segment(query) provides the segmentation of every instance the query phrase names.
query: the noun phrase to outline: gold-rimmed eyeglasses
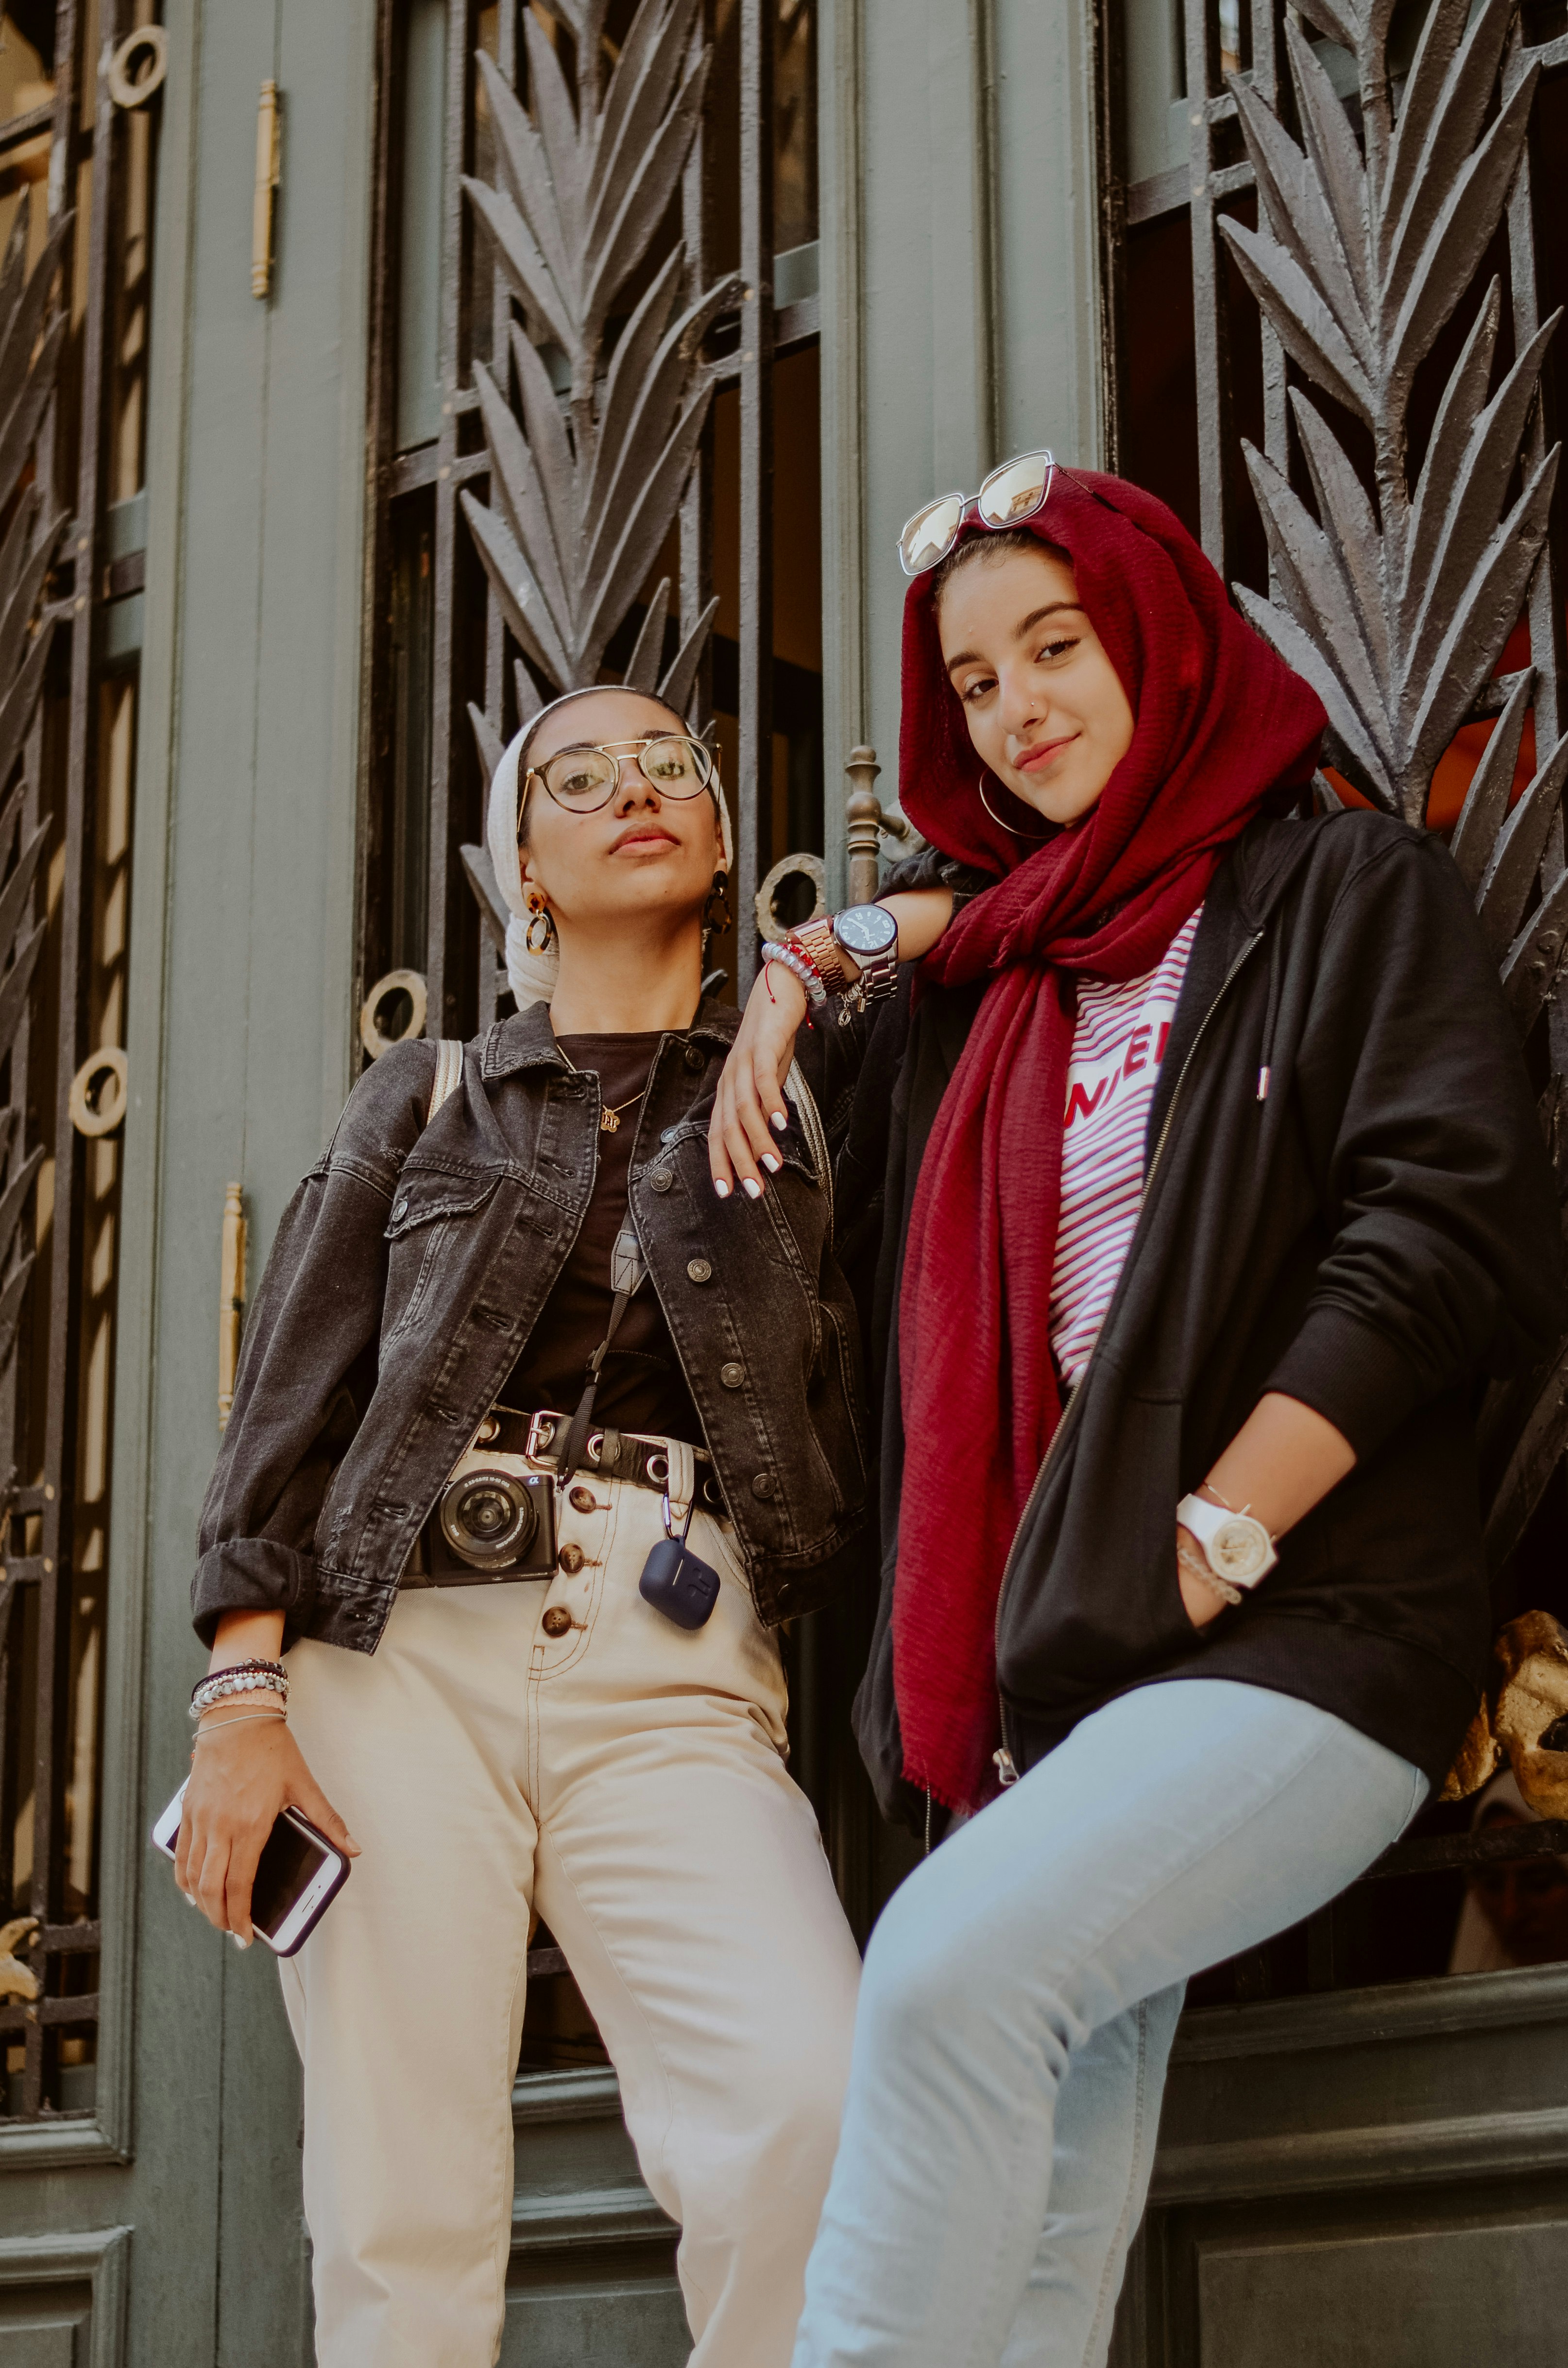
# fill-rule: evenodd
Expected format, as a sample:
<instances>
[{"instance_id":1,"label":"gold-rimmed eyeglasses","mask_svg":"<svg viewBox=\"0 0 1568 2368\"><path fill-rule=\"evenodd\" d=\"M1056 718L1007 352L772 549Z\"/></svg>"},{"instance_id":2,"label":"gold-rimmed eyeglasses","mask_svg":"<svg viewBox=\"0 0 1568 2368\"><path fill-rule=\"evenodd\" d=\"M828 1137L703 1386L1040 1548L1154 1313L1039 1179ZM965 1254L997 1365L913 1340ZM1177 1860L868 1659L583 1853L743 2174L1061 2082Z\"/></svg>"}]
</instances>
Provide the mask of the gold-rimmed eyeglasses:
<instances>
[{"instance_id":1,"label":"gold-rimmed eyeglasses","mask_svg":"<svg viewBox=\"0 0 1568 2368\"><path fill-rule=\"evenodd\" d=\"M571 747L553 753L539 766L528 768L523 793L538 780L553 801L566 811L584 814L600 810L612 800L619 784L621 759L633 757L645 781L661 794L679 801L695 797L710 788L714 777L713 760L705 745L686 735L669 734L620 740L608 744Z\"/></svg>"}]
</instances>

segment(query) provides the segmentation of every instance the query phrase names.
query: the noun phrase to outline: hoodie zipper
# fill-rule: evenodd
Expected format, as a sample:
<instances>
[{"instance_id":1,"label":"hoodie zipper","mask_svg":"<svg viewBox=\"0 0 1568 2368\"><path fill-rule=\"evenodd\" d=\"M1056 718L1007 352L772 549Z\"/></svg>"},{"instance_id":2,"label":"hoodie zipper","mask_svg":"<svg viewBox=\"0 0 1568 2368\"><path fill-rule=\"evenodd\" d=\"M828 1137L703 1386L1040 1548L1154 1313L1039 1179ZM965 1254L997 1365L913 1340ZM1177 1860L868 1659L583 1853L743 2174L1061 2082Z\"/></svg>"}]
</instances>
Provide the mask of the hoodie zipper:
<instances>
[{"instance_id":1,"label":"hoodie zipper","mask_svg":"<svg viewBox=\"0 0 1568 2368\"><path fill-rule=\"evenodd\" d=\"M1187 1081L1210 1022L1236 977L1267 933L1260 927L1238 951L1214 996L1182 1064L1143 1181L1139 1206L1140 1220L1154 1180ZM999 1649L1000 1622L1017 1539L1030 1514L1079 1404L1123 1285L1127 1268L1125 1264L1083 1375L1046 1451L1014 1532L998 1595L993 1634ZM1006 1704L998 1691L1002 1748L993 1755L1000 1783L1005 1788L1019 1779L1008 1743Z\"/></svg>"}]
</instances>

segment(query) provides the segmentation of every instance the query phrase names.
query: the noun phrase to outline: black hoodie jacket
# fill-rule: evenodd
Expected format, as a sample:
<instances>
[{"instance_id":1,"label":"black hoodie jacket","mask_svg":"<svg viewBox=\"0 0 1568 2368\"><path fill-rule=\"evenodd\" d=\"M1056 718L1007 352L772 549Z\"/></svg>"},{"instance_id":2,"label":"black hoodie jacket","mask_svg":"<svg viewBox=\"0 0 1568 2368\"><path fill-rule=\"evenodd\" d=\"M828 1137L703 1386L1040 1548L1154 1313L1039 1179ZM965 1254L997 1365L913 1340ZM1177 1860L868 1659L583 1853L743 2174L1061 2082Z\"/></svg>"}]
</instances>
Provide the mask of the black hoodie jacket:
<instances>
[{"instance_id":1,"label":"black hoodie jacket","mask_svg":"<svg viewBox=\"0 0 1568 2368\"><path fill-rule=\"evenodd\" d=\"M1442 843L1381 816L1362 813L1254 824L1215 876L1197 934L1149 1121L1144 1205L1108 1314L1035 1483L1006 1566L996 1625L1003 1738L1021 1773L1108 1699L1146 1682L1201 1676L1251 1682L1320 1704L1441 1780L1481 1693L1490 1641L1473 1420L1479 1380L1533 1365L1553 1350L1568 1320L1558 1207L1517 1042L1456 869ZM927 1804L903 1780L889 1625L905 1452L969 1456L985 1486L985 1442L903 1438L896 1378L898 1289L911 1204L926 1139L984 987L924 992L912 1010L908 981L874 1031L840 1171L840 1208L865 1207L860 1234L840 1243L860 1293L881 1399L881 1588L872 1656L856 1703L857 1734L885 1813L923 1822ZM1268 1389L1319 1410L1355 1447L1357 1468L1281 1543L1281 1560L1255 1594L1198 1634L1177 1590L1174 1512Z\"/></svg>"}]
</instances>

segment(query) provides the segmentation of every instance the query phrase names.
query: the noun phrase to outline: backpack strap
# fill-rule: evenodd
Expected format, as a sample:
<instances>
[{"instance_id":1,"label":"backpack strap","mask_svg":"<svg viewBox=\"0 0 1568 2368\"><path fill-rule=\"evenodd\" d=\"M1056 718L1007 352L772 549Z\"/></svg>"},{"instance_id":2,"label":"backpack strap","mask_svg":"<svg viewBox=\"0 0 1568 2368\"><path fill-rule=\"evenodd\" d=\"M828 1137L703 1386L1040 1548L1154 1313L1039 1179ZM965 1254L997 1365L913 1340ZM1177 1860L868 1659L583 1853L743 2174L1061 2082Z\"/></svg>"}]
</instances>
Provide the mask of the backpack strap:
<instances>
[{"instance_id":1,"label":"backpack strap","mask_svg":"<svg viewBox=\"0 0 1568 2368\"><path fill-rule=\"evenodd\" d=\"M826 1196L829 1220L829 1240L833 1237L835 1219L833 1162L816 1099L797 1061L792 1062L782 1087L787 1099L794 1103L813 1161L818 1185Z\"/></svg>"},{"instance_id":2,"label":"backpack strap","mask_svg":"<svg viewBox=\"0 0 1568 2368\"><path fill-rule=\"evenodd\" d=\"M460 1040L438 1040L437 1046L437 1060L434 1078L426 1115L427 1126L460 1083L463 1064L463 1045Z\"/></svg>"}]
</instances>

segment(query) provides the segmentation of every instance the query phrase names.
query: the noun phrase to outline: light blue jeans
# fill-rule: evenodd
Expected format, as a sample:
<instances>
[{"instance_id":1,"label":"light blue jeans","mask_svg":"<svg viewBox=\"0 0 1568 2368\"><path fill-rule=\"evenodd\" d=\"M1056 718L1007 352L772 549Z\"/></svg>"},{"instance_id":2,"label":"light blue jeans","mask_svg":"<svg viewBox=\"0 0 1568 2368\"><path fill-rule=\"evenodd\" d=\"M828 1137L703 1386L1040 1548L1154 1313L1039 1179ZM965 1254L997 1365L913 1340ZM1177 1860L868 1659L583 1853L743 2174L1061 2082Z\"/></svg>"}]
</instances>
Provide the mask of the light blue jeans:
<instances>
[{"instance_id":1,"label":"light blue jeans","mask_svg":"<svg viewBox=\"0 0 1568 2368\"><path fill-rule=\"evenodd\" d=\"M1397 1838L1426 1796L1423 1774L1329 1713L1244 1683L1196 1679L1158 1683L1115 1701L925 1861L894 1896L875 1930L865 1964L843 2135L807 2279L793 2368L1103 2368L1127 2253L1147 2195L1167 2058L1187 1976L1290 1926L1335 1896Z\"/></svg>"}]
</instances>

